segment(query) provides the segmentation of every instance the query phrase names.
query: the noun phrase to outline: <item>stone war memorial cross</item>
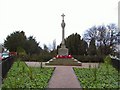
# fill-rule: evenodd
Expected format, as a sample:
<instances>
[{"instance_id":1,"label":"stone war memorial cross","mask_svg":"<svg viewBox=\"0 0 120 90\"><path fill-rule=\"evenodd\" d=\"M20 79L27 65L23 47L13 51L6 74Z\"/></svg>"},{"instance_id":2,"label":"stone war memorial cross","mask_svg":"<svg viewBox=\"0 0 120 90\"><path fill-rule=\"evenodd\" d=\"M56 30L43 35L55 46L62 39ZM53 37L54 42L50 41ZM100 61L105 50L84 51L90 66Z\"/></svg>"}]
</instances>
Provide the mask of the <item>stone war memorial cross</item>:
<instances>
[{"instance_id":1,"label":"stone war memorial cross","mask_svg":"<svg viewBox=\"0 0 120 90\"><path fill-rule=\"evenodd\" d=\"M65 45L65 38L64 40L65 36L65 25L66 25L64 21L65 14L64 16L64 14L60 15L62 16L62 21L61 25L62 29L62 37L61 48L58 49L58 55L67 56L68 54L68 50Z\"/></svg>"},{"instance_id":2,"label":"stone war memorial cross","mask_svg":"<svg viewBox=\"0 0 120 90\"><path fill-rule=\"evenodd\" d=\"M68 55L68 48L66 48L66 46L65 46L65 26L66 25L64 19L65 15L63 14L61 15L62 16L62 23L61 23L61 27L62 27L62 42L61 42L61 45L60 48L58 49L58 55L57 55L59 57L59 56L65 56L66 58L57 58L57 57L54 57L45 63L45 65L81 66L83 64L79 61L77 59L75 59L73 57L72 58L70 58L69 59L67 58L69 55ZM66 56L67 56L67 57Z\"/></svg>"}]
</instances>

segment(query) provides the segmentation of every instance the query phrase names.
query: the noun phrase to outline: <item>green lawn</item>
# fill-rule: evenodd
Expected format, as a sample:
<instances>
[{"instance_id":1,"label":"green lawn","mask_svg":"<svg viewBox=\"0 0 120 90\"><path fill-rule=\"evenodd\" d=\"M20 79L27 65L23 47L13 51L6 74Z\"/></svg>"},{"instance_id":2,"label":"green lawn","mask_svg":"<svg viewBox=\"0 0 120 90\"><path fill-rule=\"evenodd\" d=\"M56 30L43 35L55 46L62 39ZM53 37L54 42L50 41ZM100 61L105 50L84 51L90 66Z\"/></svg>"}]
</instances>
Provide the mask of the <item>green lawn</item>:
<instances>
[{"instance_id":1,"label":"green lawn","mask_svg":"<svg viewBox=\"0 0 120 90\"><path fill-rule=\"evenodd\" d=\"M74 70L78 78L78 80L79 80L82 87L83 88L118 88L119 84L118 86L118 71L110 65L108 64L101 64L99 68L74 68Z\"/></svg>"},{"instance_id":2,"label":"green lawn","mask_svg":"<svg viewBox=\"0 0 120 90\"><path fill-rule=\"evenodd\" d=\"M18 61L16 63L15 61L12 67L9 72L8 71L7 77L8 78L4 79L4 84L3 82L2 88L46 88L48 84L48 80L49 81L54 70L54 68L48 68L32 67L28 67L24 62Z\"/></svg>"}]
</instances>

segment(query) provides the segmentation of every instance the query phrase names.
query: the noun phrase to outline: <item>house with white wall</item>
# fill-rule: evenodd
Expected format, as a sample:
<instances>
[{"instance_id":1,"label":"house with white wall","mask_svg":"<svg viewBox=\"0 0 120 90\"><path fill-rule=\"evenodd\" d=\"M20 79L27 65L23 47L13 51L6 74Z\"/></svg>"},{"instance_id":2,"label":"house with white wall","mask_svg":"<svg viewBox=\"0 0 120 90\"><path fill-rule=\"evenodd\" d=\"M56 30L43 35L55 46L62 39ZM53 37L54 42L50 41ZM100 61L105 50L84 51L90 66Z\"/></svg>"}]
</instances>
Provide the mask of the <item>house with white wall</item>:
<instances>
[{"instance_id":1,"label":"house with white wall","mask_svg":"<svg viewBox=\"0 0 120 90\"><path fill-rule=\"evenodd\" d=\"M4 47L1 43L0 45L0 52L1 54L4 50Z\"/></svg>"}]
</instances>

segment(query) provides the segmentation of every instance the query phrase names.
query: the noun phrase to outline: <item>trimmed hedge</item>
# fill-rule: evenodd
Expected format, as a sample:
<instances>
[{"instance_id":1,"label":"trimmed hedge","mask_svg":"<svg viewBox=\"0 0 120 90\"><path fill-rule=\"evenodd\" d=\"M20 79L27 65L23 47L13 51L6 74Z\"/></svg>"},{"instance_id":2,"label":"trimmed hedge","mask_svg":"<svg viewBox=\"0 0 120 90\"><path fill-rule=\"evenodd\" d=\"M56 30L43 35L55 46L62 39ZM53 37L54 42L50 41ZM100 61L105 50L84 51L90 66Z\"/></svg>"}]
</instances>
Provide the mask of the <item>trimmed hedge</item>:
<instances>
[{"instance_id":1,"label":"trimmed hedge","mask_svg":"<svg viewBox=\"0 0 120 90\"><path fill-rule=\"evenodd\" d=\"M53 55L49 54L44 54L36 55L37 54L30 56L27 55L26 57L23 57L25 58L21 60L26 61L31 61L42 62L40 61L45 62L46 62L50 60L52 57L53 59Z\"/></svg>"},{"instance_id":2,"label":"trimmed hedge","mask_svg":"<svg viewBox=\"0 0 120 90\"><path fill-rule=\"evenodd\" d=\"M86 55L88 56L78 55L72 55L74 58L81 62L104 62L104 60L105 56L92 56ZM36 55L28 56L28 55L23 58L22 60L25 61L37 61L35 62L39 61L46 62L50 60L50 59L54 57L54 55L50 54L42 54L38 55L34 54Z\"/></svg>"},{"instance_id":3,"label":"trimmed hedge","mask_svg":"<svg viewBox=\"0 0 120 90\"><path fill-rule=\"evenodd\" d=\"M104 62L104 60L105 56L91 56L87 55L87 56L78 55L74 55L72 56L78 60L78 61L83 62Z\"/></svg>"}]
</instances>

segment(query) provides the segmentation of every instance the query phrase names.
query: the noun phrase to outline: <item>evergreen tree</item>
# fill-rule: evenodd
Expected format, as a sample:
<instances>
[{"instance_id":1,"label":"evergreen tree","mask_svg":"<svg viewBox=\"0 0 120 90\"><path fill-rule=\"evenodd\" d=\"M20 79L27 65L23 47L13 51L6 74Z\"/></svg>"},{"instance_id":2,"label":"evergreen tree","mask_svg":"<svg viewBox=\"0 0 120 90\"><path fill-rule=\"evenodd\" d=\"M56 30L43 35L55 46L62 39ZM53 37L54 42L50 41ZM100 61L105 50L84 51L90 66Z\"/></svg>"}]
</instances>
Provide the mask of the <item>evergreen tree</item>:
<instances>
[{"instance_id":1,"label":"evergreen tree","mask_svg":"<svg viewBox=\"0 0 120 90\"><path fill-rule=\"evenodd\" d=\"M69 36L68 37L65 41L66 41L66 45L69 50L69 53L73 55L78 55L80 50L80 40L81 36L80 35L76 33L77 34L73 34Z\"/></svg>"},{"instance_id":2,"label":"evergreen tree","mask_svg":"<svg viewBox=\"0 0 120 90\"><path fill-rule=\"evenodd\" d=\"M76 34L72 34L66 38L65 43L66 41L66 46L69 50L69 54L76 55L86 55L87 53L87 49L88 45L87 44L83 39L81 41L81 36L79 34L75 33Z\"/></svg>"},{"instance_id":3,"label":"evergreen tree","mask_svg":"<svg viewBox=\"0 0 120 90\"><path fill-rule=\"evenodd\" d=\"M31 36L27 38L24 31L19 32L21 31L16 31L12 33L13 34L8 35L5 41L4 42L4 46L10 51L15 51L16 53L17 49L18 47L19 49L19 47L23 49L23 51L24 49L26 53L31 55L32 54L37 54L38 53L39 54L42 49L41 48L40 46L39 48L39 43L36 42L38 41L34 40L36 39L32 37L34 36Z\"/></svg>"},{"instance_id":4,"label":"evergreen tree","mask_svg":"<svg viewBox=\"0 0 120 90\"><path fill-rule=\"evenodd\" d=\"M13 34L8 35L5 41L4 42L4 46L10 51L15 51L16 52L18 47L24 48L26 40L26 37L24 32L23 31L19 32L21 31L16 31L12 33Z\"/></svg>"},{"instance_id":5,"label":"evergreen tree","mask_svg":"<svg viewBox=\"0 0 120 90\"><path fill-rule=\"evenodd\" d=\"M82 39L81 42L82 42L80 48L81 51L79 52L81 52L80 55L87 55L88 53L87 54L88 46L88 45L86 41Z\"/></svg>"},{"instance_id":6,"label":"evergreen tree","mask_svg":"<svg viewBox=\"0 0 120 90\"><path fill-rule=\"evenodd\" d=\"M95 40L96 39L92 38L89 45L88 52L89 55L96 55L97 53L96 49Z\"/></svg>"},{"instance_id":7,"label":"evergreen tree","mask_svg":"<svg viewBox=\"0 0 120 90\"><path fill-rule=\"evenodd\" d=\"M26 41L25 45L25 49L29 55L35 54L39 54L42 50L42 49L43 48L39 47L39 43L37 43L36 39L32 36L28 37L28 39Z\"/></svg>"}]
</instances>

